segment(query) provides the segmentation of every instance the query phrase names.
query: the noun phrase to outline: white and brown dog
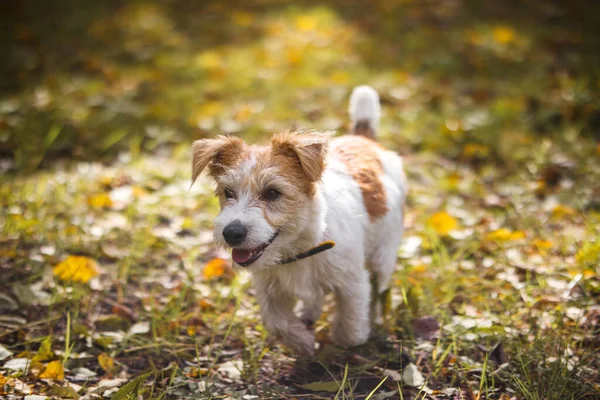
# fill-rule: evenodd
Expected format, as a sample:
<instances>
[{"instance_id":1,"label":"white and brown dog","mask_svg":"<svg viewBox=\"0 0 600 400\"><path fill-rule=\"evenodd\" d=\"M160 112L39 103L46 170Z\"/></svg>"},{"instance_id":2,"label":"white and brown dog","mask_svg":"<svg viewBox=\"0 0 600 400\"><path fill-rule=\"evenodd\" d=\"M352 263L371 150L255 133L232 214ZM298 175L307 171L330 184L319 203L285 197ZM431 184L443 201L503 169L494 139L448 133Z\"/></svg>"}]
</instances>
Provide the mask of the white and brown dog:
<instances>
[{"instance_id":1,"label":"white and brown dog","mask_svg":"<svg viewBox=\"0 0 600 400\"><path fill-rule=\"evenodd\" d=\"M383 292L388 288L397 260L397 251L403 233L403 207L406 191L402 160L396 153L384 149L374 141L380 117L379 96L368 85L355 88L351 96L349 109L352 120L352 134L333 139L328 132L297 132L276 134L267 146L248 145L238 137L220 137L195 141L193 145L193 182L206 166L215 183L222 210L214 223L214 236L218 244L232 249L233 262L251 272L265 327L298 353L311 356L315 350L315 336L305 323L319 319L324 296L332 291L338 308L333 330L333 339L338 345L351 346L367 342L370 330L371 277L377 281L376 290ZM333 241L336 245L332 249L282 266L282 261L291 259L324 241ZM297 300L301 300L304 309L298 316L294 311Z\"/></svg>"}]
</instances>

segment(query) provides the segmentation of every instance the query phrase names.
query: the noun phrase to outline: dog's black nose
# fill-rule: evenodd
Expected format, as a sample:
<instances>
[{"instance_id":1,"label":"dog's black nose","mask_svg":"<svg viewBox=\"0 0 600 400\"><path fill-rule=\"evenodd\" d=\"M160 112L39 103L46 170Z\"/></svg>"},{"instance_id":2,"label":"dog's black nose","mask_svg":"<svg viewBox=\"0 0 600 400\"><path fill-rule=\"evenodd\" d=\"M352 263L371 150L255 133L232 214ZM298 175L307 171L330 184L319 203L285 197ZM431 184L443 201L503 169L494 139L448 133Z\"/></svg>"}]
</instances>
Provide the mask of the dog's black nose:
<instances>
[{"instance_id":1,"label":"dog's black nose","mask_svg":"<svg viewBox=\"0 0 600 400\"><path fill-rule=\"evenodd\" d=\"M223 231L223 235L225 240L228 244L233 246L238 245L242 243L246 237L247 233L246 227L242 224L240 220L235 220L230 223L225 227Z\"/></svg>"}]
</instances>

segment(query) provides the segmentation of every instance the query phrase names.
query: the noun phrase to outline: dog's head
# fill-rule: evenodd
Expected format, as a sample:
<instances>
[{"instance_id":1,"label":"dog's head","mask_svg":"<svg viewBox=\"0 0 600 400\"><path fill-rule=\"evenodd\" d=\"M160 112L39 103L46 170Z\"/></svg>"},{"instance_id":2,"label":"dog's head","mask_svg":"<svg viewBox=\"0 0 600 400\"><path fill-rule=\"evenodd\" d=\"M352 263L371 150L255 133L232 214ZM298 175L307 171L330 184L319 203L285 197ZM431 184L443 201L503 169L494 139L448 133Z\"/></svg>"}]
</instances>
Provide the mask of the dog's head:
<instances>
[{"instance_id":1,"label":"dog's head","mask_svg":"<svg viewBox=\"0 0 600 400\"><path fill-rule=\"evenodd\" d=\"M325 166L326 151L330 133L311 132L305 133L293 133L276 134L268 146L249 146L241 138L220 136L214 139L204 139L193 142L192 184L205 167L216 182L216 194L219 198L221 211L214 223L214 237L217 244L231 248L233 261L241 266L255 269L276 264L289 247L307 227L311 221L311 200L315 196L316 184L320 179Z\"/></svg>"}]
</instances>

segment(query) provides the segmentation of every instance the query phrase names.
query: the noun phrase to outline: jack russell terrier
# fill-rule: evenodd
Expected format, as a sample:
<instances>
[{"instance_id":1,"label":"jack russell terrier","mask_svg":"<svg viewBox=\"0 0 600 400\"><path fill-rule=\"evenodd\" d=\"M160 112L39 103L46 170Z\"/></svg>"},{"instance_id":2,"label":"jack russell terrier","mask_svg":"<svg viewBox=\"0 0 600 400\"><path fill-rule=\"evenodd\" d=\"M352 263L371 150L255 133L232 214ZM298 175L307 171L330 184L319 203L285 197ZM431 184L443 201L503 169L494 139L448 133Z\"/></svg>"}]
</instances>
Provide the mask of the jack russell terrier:
<instances>
[{"instance_id":1,"label":"jack russell terrier","mask_svg":"<svg viewBox=\"0 0 600 400\"><path fill-rule=\"evenodd\" d=\"M349 108L352 124L351 134L332 139L331 132L287 132L274 135L269 145L248 145L239 137L227 136L193 142L192 184L206 167L216 182L216 192L222 210L214 222L214 237L217 244L232 249L233 263L250 271L265 328L298 354L312 356L315 352L314 332L307 326L321 316L324 296L332 291L337 305L337 313L332 332L334 342L344 347L363 344L369 337L372 313L379 313L372 304L388 291L403 231L403 207L407 189L401 156L382 148L375 140L381 114L378 93L369 86L359 86L352 91ZM302 302L302 310L298 315L294 310L298 299Z\"/></svg>"}]
</instances>

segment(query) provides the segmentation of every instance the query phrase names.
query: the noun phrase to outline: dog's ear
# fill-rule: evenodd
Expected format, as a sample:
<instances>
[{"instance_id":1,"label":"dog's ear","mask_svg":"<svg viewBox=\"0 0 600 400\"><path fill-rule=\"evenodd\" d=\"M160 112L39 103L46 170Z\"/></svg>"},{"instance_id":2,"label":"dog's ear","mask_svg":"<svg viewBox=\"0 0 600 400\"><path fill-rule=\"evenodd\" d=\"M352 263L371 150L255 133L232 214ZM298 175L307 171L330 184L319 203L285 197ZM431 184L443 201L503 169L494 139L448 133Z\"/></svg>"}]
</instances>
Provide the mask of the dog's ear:
<instances>
[{"instance_id":1,"label":"dog's ear","mask_svg":"<svg viewBox=\"0 0 600 400\"><path fill-rule=\"evenodd\" d=\"M315 182L319 180L324 170L328 144L333 132L323 132L311 131L306 133L298 132L291 132L281 133L274 136L271 141L273 152L279 154L290 157L294 157L298 159L304 173L310 182Z\"/></svg>"},{"instance_id":2,"label":"dog's ear","mask_svg":"<svg viewBox=\"0 0 600 400\"><path fill-rule=\"evenodd\" d=\"M232 166L241 156L245 147L243 140L237 137L225 136L219 136L214 139L204 139L193 142L192 181L192 185L203 170L208 166L210 174L215 177L221 174L228 167Z\"/></svg>"}]
</instances>

